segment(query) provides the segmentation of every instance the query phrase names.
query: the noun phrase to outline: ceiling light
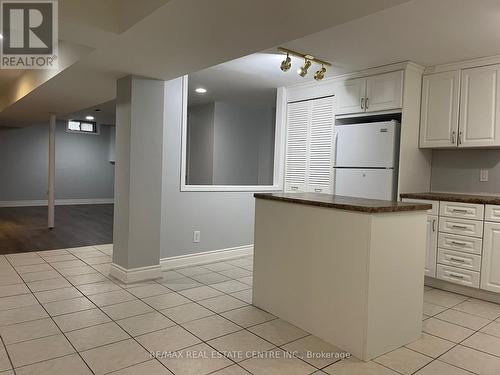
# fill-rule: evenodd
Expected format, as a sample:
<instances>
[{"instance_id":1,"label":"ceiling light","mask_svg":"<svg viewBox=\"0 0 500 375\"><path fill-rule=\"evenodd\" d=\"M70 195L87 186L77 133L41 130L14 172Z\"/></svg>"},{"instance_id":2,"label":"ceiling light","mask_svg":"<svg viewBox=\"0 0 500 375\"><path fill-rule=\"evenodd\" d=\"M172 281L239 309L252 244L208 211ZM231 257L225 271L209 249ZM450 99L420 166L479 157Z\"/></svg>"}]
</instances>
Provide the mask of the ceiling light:
<instances>
[{"instance_id":1,"label":"ceiling light","mask_svg":"<svg viewBox=\"0 0 500 375\"><path fill-rule=\"evenodd\" d=\"M305 59L304 65L300 67L297 71L297 72L301 77L305 77L307 74L308 69L311 65L312 64L311 61L306 58Z\"/></svg>"},{"instance_id":2,"label":"ceiling light","mask_svg":"<svg viewBox=\"0 0 500 375\"><path fill-rule=\"evenodd\" d=\"M286 59L282 61L281 65L281 69L283 72L287 72L291 67L291 59L289 55L289 53L287 53Z\"/></svg>"},{"instance_id":3,"label":"ceiling light","mask_svg":"<svg viewBox=\"0 0 500 375\"><path fill-rule=\"evenodd\" d=\"M323 65L322 68L315 73L314 78L315 80L319 81L323 79L326 72L326 69Z\"/></svg>"},{"instance_id":4,"label":"ceiling light","mask_svg":"<svg viewBox=\"0 0 500 375\"><path fill-rule=\"evenodd\" d=\"M196 92L202 94L206 93L208 91L205 88L199 87L200 88L196 88L195 91Z\"/></svg>"},{"instance_id":5,"label":"ceiling light","mask_svg":"<svg viewBox=\"0 0 500 375\"><path fill-rule=\"evenodd\" d=\"M0 35L0 40L4 39L3 38L3 35L1 33Z\"/></svg>"},{"instance_id":6,"label":"ceiling light","mask_svg":"<svg viewBox=\"0 0 500 375\"><path fill-rule=\"evenodd\" d=\"M89 115L84 118L87 118L85 119L90 121L94 120L94 116L91 116Z\"/></svg>"}]
</instances>

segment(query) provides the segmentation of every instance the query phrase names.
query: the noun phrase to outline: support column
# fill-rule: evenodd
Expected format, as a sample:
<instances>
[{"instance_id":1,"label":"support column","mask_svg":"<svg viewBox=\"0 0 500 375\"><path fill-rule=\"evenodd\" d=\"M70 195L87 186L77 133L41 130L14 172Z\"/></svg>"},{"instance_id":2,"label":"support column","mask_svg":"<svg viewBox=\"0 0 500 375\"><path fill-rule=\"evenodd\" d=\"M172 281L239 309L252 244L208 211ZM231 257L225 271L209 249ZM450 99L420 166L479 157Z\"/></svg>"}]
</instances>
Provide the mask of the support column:
<instances>
[{"instance_id":1,"label":"support column","mask_svg":"<svg viewBox=\"0 0 500 375\"><path fill-rule=\"evenodd\" d=\"M49 146L48 179L48 228L53 230L55 219L55 141L56 119L56 115L52 113L50 114L49 129Z\"/></svg>"},{"instance_id":2,"label":"support column","mask_svg":"<svg viewBox=\"0 0 500 375\"><path fill-rule=\"evenodd\" d=\"M115 168L115 205L114 209L113 262L110 273L114 277L126 283L153 279L161 276L160 261L161 213L164 98L164 81L128 76L117 81Z\"/></svg>"}]
</instances>

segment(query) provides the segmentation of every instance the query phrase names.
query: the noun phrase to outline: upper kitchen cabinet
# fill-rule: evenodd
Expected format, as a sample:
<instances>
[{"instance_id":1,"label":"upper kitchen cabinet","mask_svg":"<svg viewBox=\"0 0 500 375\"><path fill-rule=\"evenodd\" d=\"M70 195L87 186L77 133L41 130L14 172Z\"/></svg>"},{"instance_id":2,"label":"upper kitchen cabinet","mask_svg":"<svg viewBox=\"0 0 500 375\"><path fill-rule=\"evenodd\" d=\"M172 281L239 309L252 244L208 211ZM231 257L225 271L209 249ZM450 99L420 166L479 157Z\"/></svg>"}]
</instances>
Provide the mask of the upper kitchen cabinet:
<instances>
[{"instance_id":1,"label":"upper kitchen cabinet","mask_svg":"<svg viewBox=\"0 0 500 375\"><path fill-rule=\"evenodd\" d=\"M500 82L499 77L500 65L487 66L462 70L461 79L460 112L460 121L458 143L459 147L491 147L500 146Z\"/></svg>"},{"instance_id":2,"label":"upper kitchen cabinet","mask_svg":"<svg viewBox=\"0 0 500 375\"><path fill-rule=\"evenodd\" d=\"M425 148L436 148L457 147L458 123L459 85L460 74L458 70L456 71L446 72L427 75L423 77L420 132L420 147Z\"/></svg>"},{"instance_id":3,"label":"upper kitchen cabinet","mask_svg":"<svg viewBox=\"0 0 500 375\"><path fill-rule=\"evenodd\" d=\"M403 70L361 78L357 78L340 81L335 84L335 94L337 98L336 115L343 115L367 112L374 112L398 109L402 108L403 84Z\"/></svg>"},{"instance_id":4,"label":"upper kitchen cabinet","mask_svg":"<svg viewBox=\"0 0 500 375\"><path fill-rule=\"evenodd\" d=\"M366 78L356 78L338 82L335 85L335 94L337 99L336 106L336 115L355 113L364 112L364 103L366 91Z\"/></svg>"},{"instance_id":5,"label":"upper kitchen cabinet","mask_svg":"<svg viewBox=\"0 0 500 375\"><path fill-rule=\"evenodd\" d=\"M371 112L388 110L402 108L403 86L403 71L398 71L389 73L372 76L366 79L366 95L364 104L366 112Z\"/></svg>"},{"instance_id":6,"label":"upper kitchen cabinet","mask_svg":"<svg viewBox=\"0 0 500 375\"><path fill-rule=\"evenodd\" d=\"M422 97L420 131L420 148L463 148L500 147L500 64L475 67L464 63L464 67L456 66L453 70L424 75L422 87Z\"/></svg>"}]
</instances>

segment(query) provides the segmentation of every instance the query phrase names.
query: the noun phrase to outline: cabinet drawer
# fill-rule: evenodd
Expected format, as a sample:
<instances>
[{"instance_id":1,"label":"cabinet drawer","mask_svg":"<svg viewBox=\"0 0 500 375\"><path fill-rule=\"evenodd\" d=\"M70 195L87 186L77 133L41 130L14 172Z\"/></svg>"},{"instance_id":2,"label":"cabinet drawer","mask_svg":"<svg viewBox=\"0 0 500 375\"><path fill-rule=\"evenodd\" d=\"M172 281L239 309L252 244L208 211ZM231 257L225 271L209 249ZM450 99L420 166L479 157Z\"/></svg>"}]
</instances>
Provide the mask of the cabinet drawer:
<instances>
[{"instance_id":1,"label":"cabinet drawer","mask_svg":"<svg viewBox=\"0 0 500 375\"><path fill-rule=\"evenodd\" d=\"M437 267L437 278L451 282L475 288L479 288L479 283L480 277L478 272L471 271L450 266L438 264Z\"/></svg>"},{"instance_id":2,"label":"cabinet drawer","mask_svg":"<svg viewBox=\"0 0 500 375\"><path fill-rule=\"evenodd\" d=\"M482 237L483 231L483 222L481 221L453 218L440 216L439 221L439 231L448 233L478 237Z\"/></svg>"},{"instance_id":3,"label":"cabinet drawer","mask_svg":"<svg viewBox=\"0 0 500 375\"><path fill-rule=\"evenodd\" d=\"M402 198L402 202L421 203L426 204L430 204L432 205L432 209L427 211L428 215L436 215L436 217L439 213L439 201L427 200L418 199Z\"/></svg>"},{"instance_id":4,"label":"cabinet drawer","mask_svg":"<svg viewBox=\"0 0 500 375\"><path fill-rule=\"evenodd\" d=\"M478 220L483 220L484 214L484 205L480 204L475 204L455 202L440 201L440 216L446 216L460 218Z\"/></svg>"},{"instance_id":5,"label":"cabinet drawer","mask_svg":"<svg viewBox=\"0 0 500 375\"><path fill-rule=\"evenodd\" d=\"M468 253L460 252L446 249L438 248L438 263L445 265L452 266L465 269L479 272L481 267L481 256Z\"/></svg>"},{"instance_id":6,"label":"cabinet drawer","mask_svg":"<svg viewBox=\"0 0 500 375\"><path fill-rule=\"evenodd\" d=\"M301 193L306 192L306 188L305 184L297 183L292 183L286 182L285 185L285 192L288 193L295 193L293 192Z\"/></svg>"},{"instance_id":7,"label":"cabinet drawer","mask_svg":"<svg viewBox=\"0 0 500 375\"><path fill-rule=\"evenodd\" d=\"M488 221L500 222L500 205L486 205L485 208L485 220Z\"/></svg>"},{"instance_id":8,"label":"cabinet drawer","mask_svg":"<svg viewBox=\"0 0 500 375\"><path fill-rule=\"evenodd\" d=\"M482 239L467 236L463 236L446 233L439 233L438 246L441 248L464 252L476 254L481 255L482 251Z\"/></svg>"},{"instance_id":9,"label":"cabinet drawer","mask_svg":"<svg viewBox=\"0 0 500 375\"><path fill-rule=\"evenodd\" d=\"M478 220L483 220L484 216L484 205L480 204L475 204L455 202L440 201L440 216L446 216L460 218Z\"/></svg>"}]
</instances>

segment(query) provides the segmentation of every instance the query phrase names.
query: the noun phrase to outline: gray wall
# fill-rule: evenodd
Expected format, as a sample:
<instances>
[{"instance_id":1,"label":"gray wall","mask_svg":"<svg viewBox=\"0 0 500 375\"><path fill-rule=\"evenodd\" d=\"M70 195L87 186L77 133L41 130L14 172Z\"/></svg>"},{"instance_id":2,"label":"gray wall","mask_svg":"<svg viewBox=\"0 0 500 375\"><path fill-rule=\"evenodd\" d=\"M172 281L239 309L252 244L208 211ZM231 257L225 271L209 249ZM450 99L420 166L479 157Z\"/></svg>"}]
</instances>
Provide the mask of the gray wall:
<instances>
[{"instance_id":1,"label":"gray wall","mask_svg":"<svg viewBox=\"0 0 500 375\"><path fill-rule=\"evenodd\" d=\"M214 143L214 102L209 104L199 105L189 107L188 114L188 151L187 149L188 161L187 165L188 171L188 184L193 185L213 185L213 165Z\"/></svg>"},{"instance_id":2,"label":"gray wall","mask_svg":"<svg viewBox=\"0 0 500 375\"><path fill-rule=\"evenodd\" d=\"M213 181L215 185L255 185L260 183L266 185L272 185L272 175L268 178L269 165L272 165L274 144L268 140L273 138L275 119L273 107L263 107L245 106L240 104L223 102L215 102L214 149L214 165L213 169L214 175ZM265 158L271 155L270 159Z\"/></svg>"},{"instance_id":3,"label":"gray wall","mask_svg":"<svg viewBox=\"0 0 500 375\"><path fill-rule=\"evenodd\" d=\"M205 251L253 244L254 208L254 202L253 193L247 192L180 192L181 141L182 105L182 79L179 78L165 83L165 108L163 170L162 228L161 258L201 252ZM196 244L192 242L194 230L201 230L201 242Z\"/></svg>"},{"instance_id":4,"label":"gray wall","mask_svg":"<svg viewBox=\"0 0 500 375\"><path fill-rule=\"evenodd\" d=\"M249 106L233 102L217 102L209 104L192 106L188 110L188 149L187 153L188 177L188 184L195 185L272 185L273 179L274 145L275 123L275 108L271 106Z\"/></svg>"},{"instance_id":5,"label":"gray wall","mask_svg":"<svg viewBox=\"0 0 500 375\"><path fill-rule=\"evenodd\" d=\"M110 139L110 126L100 126L100 135L89 135L70 133L65 132L65 123L58 122L56 130L56 176L55 195L56 199L92 199L113 198L114 182L114 167L109 161ZM22 128L9 128L0 130L0 201L37 200L47 200L48 152L48 124L43 124Z\"/></svg>"},{"instance_id":6,"label":"gray wall","mask_svg":"<svg viewBox=\"0 0 500 375\"><path fill-rule=\"evenodd\" d=\"M500 150L465 150L434 150L432 162L431 190L436 191L445 191L471 193L500 194ZM489 169L489 182L479 182L480 169Z\"/></svg>"},{"instance_id":7,"label":"gray wall","mask_svg":"<svg viewBox=\"0 0 500 375\"><path fill-rule=\"evenodd\" d=\"M133 76L128 76L117 80L116 131L116 170L113 238L114 244L113 263L128 269L158 265L159 261L162 232L163 135L164 123L164 81L150 79Z\"/></svg>"}]
</instances>

